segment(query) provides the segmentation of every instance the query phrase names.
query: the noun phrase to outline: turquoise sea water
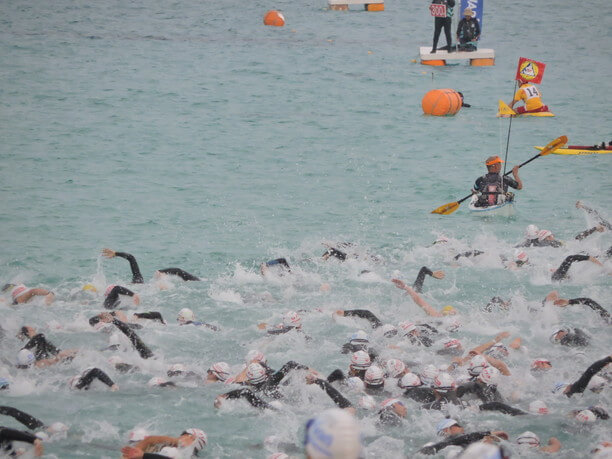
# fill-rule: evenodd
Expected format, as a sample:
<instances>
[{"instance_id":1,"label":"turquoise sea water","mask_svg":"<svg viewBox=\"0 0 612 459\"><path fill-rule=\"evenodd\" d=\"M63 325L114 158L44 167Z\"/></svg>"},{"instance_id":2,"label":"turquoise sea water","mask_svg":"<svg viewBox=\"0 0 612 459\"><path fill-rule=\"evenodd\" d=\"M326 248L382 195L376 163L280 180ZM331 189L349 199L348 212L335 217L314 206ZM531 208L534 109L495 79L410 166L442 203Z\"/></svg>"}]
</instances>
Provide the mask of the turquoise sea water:
<instances>
[{"instance_id":1,"label":"turquoise sea water","mask_svg":"<svg viewBox=\"0 0 612 459\"><path fill-rule=\"evenodd\" d=\"M571 252L598 254L611 245L609 232L578 243L572 237L594 222L573 206L578 198L611 216L610 154L585 157L548 155L520 170L526 187L517 194L517 217L480 221L468 214L466 202L453 216L430 215L431 209L466 196L488 155L505 153L509 121L495 118L497 99L511 100L518 57L525 56L547 63L541 92L556 118L513 120L510 136L509 166L536 155L534 147L566 134L573 145L612 141L610 106L611 32L605 18L608 2L486 2L482 47L496 49L495 67L450 66L436 69L415 63L419 46L430 46L434 26L426 5L389 1L382 13L327 11L325 1L293 2L59 2L7 1L0 3L0 281L52 288L57 294L55 305L0 306L7 337L2 343L2 371L14 384L0 399L49 422L60 420L72 426L68 438L48 445L48 457L117 457L130 428L145 424L152 433L176 434L188 427L200 427L209 434L209 457L264 457L275 449L261 446L270 435L299 444L303 421L332 403L315 388L291 384L284 412L262 414L238 403L215 411L211 400L226 388L213 386L167 390L146 388L145 383L179 361L201 371L217 360L226 360L236 371L249 348L261 348L275 369L291 358L324 372L348 366L348 357L337 352L351 332L368 325L358 321L331 321L332 310L368 307L386 323L424 319L423 312L387 281L395 275L411 282L422 265L447 272L444 281L427 280L425 298L437 307L452 303L463 313L465 345L476 345L503 329L525 338L527 356L513 360L516 376L526 372L530 357L552 358L556 374L523 392L514 404L524 407L535 397L548 402L554 415L544 420L511 419L498 414L456 413L472 430L499 427L513 436L529 428L545 439L556 434L564 444L563 458L581 456L610 431L601 423L585 431L563 416L566 411L597 402L609 408L609 392L566 401L554 398L548 389L554 381L574 378L593 361L610 353L610 334L595 315L578 309L530 312L552 288L565 297L590 296L610 309L610 276L592 266L573 268L571 282L551 285L549 271ZM101 296L85 301L76 293L84 283L130 285L127 262L99 258L102 247L130 252L136 256L147 281L158 268L178 266L206 279L199 283L174 282L162 292L154 281L134 288L142 295L140 310L159 310L170 323L167 327L148 325L139 333L159 357L136 375L113 375L122 389L117 394L99 390L75 394L64 385L68 377L93 364L110 371L103 348L107 338L90 330L85 320L100 310ZM410 456L435 435L433 426L443 416L411 405L405 427L377 431L370 414L361 412L369 457ZM32 379L16 372L11 364L20 345L12 333L26 323L41 329L59 347L84 349L71 365L33 372ZM497 254L509 255L529 223L552 230L566 248L529 250L532 266L516 273L502 269ZM472 107L446 118L423 117L419 102L427 90L448 87L462 91ZM304 316L304 329L315 339L308 344L294 335L268 339L254 326L259 322L277 323L288 309L320 310ZM582 356L550 346L547 336L560 322L583 327L593 336L593 345ZM365 256L344 264L321 262L322 242L350 241L381 259L377 264ZM453 239L456 250L486 249L485 258L451 267L449 251L428 245L441 233ZM220 325L221 333L176 326L173 319L182 307L191 307L199 318ZM295 275L261 279L257 266L264 260L286 256ZM510 314L483 314L479 308L495 295L513 299L516 306ZM282 10L288 23L282 29L262 26L263 14L271 8ZM420 351L401 357L425 363L431 353ZM319 292L321 283L331 284L330 293Z\"/></svg>"}]
</instances>

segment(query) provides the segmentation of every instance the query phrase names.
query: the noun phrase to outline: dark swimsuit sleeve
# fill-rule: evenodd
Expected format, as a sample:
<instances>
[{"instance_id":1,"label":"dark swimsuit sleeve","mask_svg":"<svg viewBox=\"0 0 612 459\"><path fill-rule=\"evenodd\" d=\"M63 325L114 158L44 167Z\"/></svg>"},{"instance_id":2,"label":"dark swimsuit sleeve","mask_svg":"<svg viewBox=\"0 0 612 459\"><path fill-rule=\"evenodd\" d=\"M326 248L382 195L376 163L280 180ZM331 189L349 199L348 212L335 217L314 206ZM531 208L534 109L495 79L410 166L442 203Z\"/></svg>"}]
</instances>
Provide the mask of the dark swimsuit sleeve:
<instances>
[{"instance_id":1,"label":"dark swimsuit sleeve","mask_svg":"<svg viewBox=\"0 0 612 459\"><path fill-rule=\"evenodd\" d=\"M426 275L432 276L433 272L428 268L424 266L420 269L420 270L415 281L413 285L413 289L418 293L422 293L422 288L425 278Z\"/></svg>"},{"instance_id":2,"label":"dark swimsuit sleeve","mask_svg":"<svg viewBox=\"0 0 612 459\"><path fill-rule=\"evenodd\" d=\"M57 348L47 340L43 334L39 333L30 339L23 349L30 349L34 348L36 350L34 352L36 360L46 359L59 353L59 349Z\"/></svg>"},{"instance_id":3,"label":"dark swimsuit sleeve","mask_svg":"<svg viewBox=\"0 0 612 459\"><path fill-rule=\"evenodd\" d=\"M167 269L163 269L157 270L160 272L165 274L174 275L180 277L182 280L187 281L200 281L200 278L189 273L179 268L165 268Z\"/></svg>"},{"instance_id":4,"label":"dark swimsuit sleeve","mask_svg":"<svg viewBox=\"0 0 612 459\"><path fill-rule=\"evenodd\" d=\"M345 261L347 257L347 254L339 250L330 247L323 255L324 257L325 255L334 257L342 261Z\"/></svg>"},{"instance_id":5,"label":"dark swimsuit sleeve","mask_svg":"<svg viewBox=\"0 0 612 459\"><path fill-rule=\"evenodd\" d=\"M490 402L484 403L479 406L480 411L498 411L504 414L508 414L514 416L520 415L524 415L528 414L528 413L516 408L510 406L506 404L501 402L497 402L493 401L494 402Z\"/></svg>"},{"instance_id":6,"label":"dark swimsuit sleeve","mask_svg":"<svg viewBox=\"0 0 612 459\"><path fill-rule=\"evenodd\" d=\"M144 282L142 275L140 272L138 264L134 256L128 253L120 252L115 252L115 256L123 258L129 260L130 266L132 273L132 283L139 284Z\"/></svg>"},{"instance_id":7,"label":"dark swimsuit sleeve","mask_svg":"<svg viewBox=\"0 0 612 459\"><path fill-rule=\"evenodd\" d=\"M597 361L590 366L582 375L577 381L571 384L570 389L566 394L569 397L575 393L582 393L586 388L591 378L607 365L612 362L612 357L608 356L608 357Z\"/></svg>"},{"instance_id":8,"label":"dark swimsuit sleeve","mask_svg":"<svg viewBox=\"0 0 612 459\"><path fill-rule=\"evenodd\" d=\"M556 271L552 275L552 280L561 280L565 278L570 267L573 262L580 261L584 261L589 260L590 257L587 255L582 255L576 254L578 255L571 255L565 258L565 259Z\"/></svg>"},{"instance_id":9,"label":"dark swimsuit sleeve","mask_svg":"<svg viewBox=\"0 0 612 459\"><path fill-rule=\"evenodd\" d=\"M329 382L322 379L318 379L314 382L324 390L327 394L339 408L346 408L352 406L351 402L342 395L337 389L332 386Z\"/></svg>"},{"instance_id":10,"label":"dark swimsuit sleeve","mask_svg":"<svg viewBox=\"0 0 612 459\"><path fill-rule=\"evenodd\" d=\"M152 311L150 312L136 313L133 315L140 319L146 319L155 320L161 322L162 324L166 324L160 312Z\"/></svg>"},{"instance_id":11,"label":"dark swimsuit sleeve","mask_svg":"<svg viewBox=\"0 0 612 459\"><path fill-rule=\"evenodd\" d=\"M607 310L603 308L603 307L593 300L589 298L576 298L574 299L570 299L569 302L570 305L583 304L587 306L598 313L602 318L608 322L610 321L610 315Z\"/></svg>"},{"instance_id":12,"label":"dark swimsuit sleeve","mask_svg":"<svg viewBox=\"0 0 612 459\"><path fill-rule=\"evenodd\" d=\"M24 442L32 444L37 440L36 436L30 433L10 428L4 427L0 427L0 442L17 441Z\"/></svg>"},{"instance_id":13,"label":"dark swimsuit sleeve","mask_svg":"<svg viewBox=\"0 0 612 459\"><path fill-rule=\"evenodd\" d=\"M445 448L452 445L462 446L466 446L477 441L479 441L490 434L490 430L485 432L476 432L459 436L453 437L433 445L422 448L419 452L425 454L432 455Z\"/></svg>"},{"instance_id":14,"label":"dark swimsuit sleeve","mask_svg":"<svg viewBox=\"0 0 612 459\"><path fill-rule=\"evenodd\" d=\"M265 409L273 409L273 407L263 400L258 397L249 389L236 389L225 394L227 399L238 399L242 398L248 401L253 407Z\"/></svg>"},{"instance_id":15,"label":"dark swimsuit sleeve","mask_svg":"<svg viewBox=\"0 0 612 459\"><path fill-rule=\"evenodd\" d=\"M133 345L139 353L144 360L153 356L153 352L147 347L133 330L126 324L118 319L114 319L113 324L123 333L129 338Z\"/></svg>"},{"instance_id":16,"label":"dark swimsuit sleeve","mask_svg":"<svg viewBox=\"0 0 612 459\"><path fill-rule=\"evenodd\" d=\"M120 300L119 299L119 294L124 295L132 297L134 296L134 292L124 287L120 286L114 286L106 297L104 301L103 306L107 309L112 309L116 308L119 304Z\"/></svg>"},{"instance_id":17,"label":"dark swimsuit sleeve","mask_svg":"<svg viewBox=\"0 0 612 459\"><path fill-rule=\"evenodd\" d=\"M290 361L285 364L276 372L270 376L269 381L270 382L266 385L270 388L277 386L282 380L290 371L294 369L307 370L307 367L298 363L294 361Z\"/></svg>"},{"instance_id":18,"label":"dark swimsuit sleeve","mask_svg":"<svg viewBox=\"0 0 612 459\"><path fill-rule=\"evenodd\" d=\"M168 456L155 453L144 453L142 457L142 459L173 459Z\"/></svg>"},{"instance_id":19,"label":"dark swimsuit sleeve","mask_svg":"<svg viewBox=\"0 0 612 459\"><path fill-rule=\"evenodd\" d=\"M336 381L344 381L346 378L344 374L341 369L337 369L333 371L328 375L327 380L330 384Z\"/></svg>"},{"instance_id":20,"label":"dark swimsuit sleeve","mask_svg":"<svg viewBox=\"0 0 612 459\"><path fill-rule=\"evenodd\" d=\"M44 427L44 423L38 419L28 414L13 407L7 406L0 406L0 414L12 417L16 420L30 429L33 430L39 429Z\"/></svg>"},{"instance_id":21,"label":"dark swimsuit sleeve","mask_svg":"<svg viewBox=\"0 0 612 459\"><path fill-rule=\"evenodd\" d=\"M283 327L281 328L276 328L268 330L267 329L267 334L272 335L277 335L284 334L296 328L294 327Z\"/></svg>"},{"instance_id":22,"label":"dark swimsuit sleeve","mask_svg":"<svg viewBox=\"0 0 612 459\"><path fill-rule=\"evenodd\" d=\"M597 227L593 227L582 232L575 236L575 239L578 240L582 240L589 236L595 232L597 231Z\"/></svg>"},{"instance_id":23,"label":"dark swimsuit sleeve","mask_svg":"<svg viewBox=\"0 0 612 459\"><path fill-rule=\"evenodd\" d=\"M115 384L106 373L98 368L93 368L82 375L79 381L76 385L76 389L88 389L91 384L95 378L99 380L109 387L113 386Z\"/></svg>"},{"instance_id":24,"label":"dark swimsuit sleeve","mask_svg":"<svg viewBox=\"0 0 612 459\"><path fill-rule=\"evenodd\" d=\"M507 176L503 178L503 182L509 186L515 189L518 189L518 182L512 178L511 178Z\"/></svg>"},{"instance_id":25,"label":"dark swimsuit sleeve","mask_svg":"<svg viewBox=\"0 0 612 459\"><path fill-rule=\"evenodd\" d=\"M358 309L344 311L344 316L353 317L357 317L368 320L372 326L372 328L377 328L382 326L382 322L372 312L368 310Z\"/></svg>"}]
</instances>

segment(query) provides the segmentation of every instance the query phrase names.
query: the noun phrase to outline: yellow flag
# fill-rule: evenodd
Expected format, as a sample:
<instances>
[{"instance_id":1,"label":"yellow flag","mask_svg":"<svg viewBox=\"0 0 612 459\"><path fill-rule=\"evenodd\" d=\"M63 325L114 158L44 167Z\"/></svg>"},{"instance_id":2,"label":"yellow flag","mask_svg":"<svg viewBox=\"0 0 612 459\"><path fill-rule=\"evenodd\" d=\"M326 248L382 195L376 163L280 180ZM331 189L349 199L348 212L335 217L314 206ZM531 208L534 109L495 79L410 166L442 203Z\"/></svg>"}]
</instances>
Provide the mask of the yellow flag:
<instances>
[{"instance_id":1,"label":"yellow flag","mask_svg":"<svg viewBox=\"0 0 612 459\"><path fill-rule=\"evenodd\" d=\"M516 112L511 108L503 101L499 99L498 106L498 110L497 117L508 117L514 115L516 115Z\"/></svg>"}]
</instances>

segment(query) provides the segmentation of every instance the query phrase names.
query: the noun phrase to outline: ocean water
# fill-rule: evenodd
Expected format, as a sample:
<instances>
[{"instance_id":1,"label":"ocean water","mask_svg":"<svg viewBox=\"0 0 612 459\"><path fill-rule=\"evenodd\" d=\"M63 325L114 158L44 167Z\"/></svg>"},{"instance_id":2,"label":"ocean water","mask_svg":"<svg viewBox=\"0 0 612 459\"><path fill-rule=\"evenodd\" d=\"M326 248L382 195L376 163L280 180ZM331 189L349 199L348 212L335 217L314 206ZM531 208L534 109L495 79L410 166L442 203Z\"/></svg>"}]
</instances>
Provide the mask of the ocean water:
<instances>
[{"instance_id":1,"label":"ocean water","mask_svg":"<svg viewBox=\"0 0 612 459\"><path fill-rule=\"evenodd\" d=\"M517 194L517 215L509 219L480 220L468 214L467 203L449 217L428 212L467 195L487 156L505 153L509 130L508 166L523 162L538 153L533 147L567 134L570 145L612 142L611 91L612 33L605 19L608 2L486 2L481 47L496 49L495 67L453 66L434 68L417 64L419 46L430 46L434 26L426 5L389 1L381 13L327 11L325 0L302 2L174 2L46 2L0 2L0 280L54 289L58 298L50 308L38 302L16 308L0 302L3 329L1 375L12 381L11 390L0 393L0 404L15 406L49 423L61 420L72 427L67 438L46 445L46 457L117 457L130 429L145 425L151 433L176 435L188 427L200 427L210 435L205 457L264 457L290 443L300 446L304 420L333 404L323 393L295 378L279 413L261 413L240 402L213 409L213 398L228 387L213 385L169 389L148 388L146 382L177 362L203 372L213 361L224 360L238 370L248 349L263 350L274 369L293 359L325 373L348 366L348 357L337 351L355 329L371 331L366 322L330 319L334 309L368 308L386 323L426 319L422 311L388 281L395 276L411 282L422 265L446 271L445 280L427 280L424 297L437 308L452 303L461 313L460 339L469 348L504 330L523 338L526 350L510 359L513 380L500 389L515 406L526 407L535 397L547 401L553 414L547 418L510 418L501 414L451 410L470 430L503 429L512 437L531 429L544 440L556 435L563 443L562 457L582 457L610 433L604 421L585 428L565 416L568 411L595 403L610 408L610 390L561 400L549 392L555 380L575 380L590 363L610 353L609 328L589 310L541 308L541 299L554 288L565 298L588 296L610 310L610 262L602 269L583 264L572 268L570 281L552 284L549 272L571 253L601 254L611 245L609 231L577 243L572 237L595 222L573 206L580 199L611 217L610 155L541 157L520 170L526 187ZM101 310L102 296L78 293L88 281L100 287L119 282L141 294L140 311L159 310L170 324L148 325L138 333L158 357L144 363L127 351L122 357L141 366L139 374L115 374L108 363L107 336L92 331L86 320ZM444 413L424 411L411 402L403 428L377 429L374 414L360 410L368 457L412 457L425 442L435 439L435 425ZM555 118L506 120L495 118L498 99L511 100L517 61L522 55L547 63L541 91ZM20 342L12 336L24 323L39 328L58 347L82 349L71 364L23 374L12 367ZM567 244L561 249L529 249L531 265L518 271L503 270L498 255L511 255L529 223L548 229ZM455 88L472 104L453 117L434 118L422 115L421 97L434 88ZM122 390L73 393L65 383L71 376L92 365L106 369ZM559 323L582 327L592 336L592 345L581 353L552 346L547 338ZM308 342L293 334L267 339L256 323L277 324L285 311L303 309ZM101 259L103 246L136 255L147 284L131 287L127 261ZM350 240L361 257L344 263L322 262L323 244ZM153 271L175 265L204 278L196 284L170 280L162 291ZM176 325L174 318L182 307L192 307L198 318L221 326L220 333ZM258 264L277 257L288 258L293 275L260 277ZM482 259L453 262L450 248L429 245L443 233L454 250L484 249ZM550 357L554 374L532 381L527 365L534 357ZM483 313L482 306L494 295L513 300L511 312ZM431 352L412 350L398 356L421 364L446 362ZM262 16L272 8L282 10L288 23L282 28L264 27ZM2 418L1 425L17 426L11 419ZM508 444L516 456L527 454ZM386 344L373 334L377 347Z\"/></svg>"}]
</instances>

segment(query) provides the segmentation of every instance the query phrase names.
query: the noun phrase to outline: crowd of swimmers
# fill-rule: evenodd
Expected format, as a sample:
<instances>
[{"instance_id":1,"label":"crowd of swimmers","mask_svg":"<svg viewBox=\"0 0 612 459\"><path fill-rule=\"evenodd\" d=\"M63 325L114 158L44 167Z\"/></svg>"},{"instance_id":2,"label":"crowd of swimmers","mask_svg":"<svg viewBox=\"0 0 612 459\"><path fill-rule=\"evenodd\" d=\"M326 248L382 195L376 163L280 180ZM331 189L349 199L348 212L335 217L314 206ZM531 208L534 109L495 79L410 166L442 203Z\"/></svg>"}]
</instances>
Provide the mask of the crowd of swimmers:
<instances>
[{"instance_id":1,"label":"crowd of swimmers","mask_svg":"<svg viewBox=\"0 0 612 459\"><path fill-rule=\"evenodd\" d=\"M462 317L457 307L432 305L423 292L427 277L444 282L445 272L423 266L411 285L398 278L390 279L390 285L399 288L422 313L411 317L380 317L369 309L335 309L329 320L358 322L362 329L354 331L346 343L339 343L338 352L347 355L346 368L314 368L291 359L276 368L259 349L247 352L241 367L222 361L212 362L204 368L190 368L182 363L171 365L165 375L150 378L148 386L169 389L191 381L199 385L219 384L213 410L242 399L251 409L271 412L287 410L285 384L298 378L318 391L331 408L315 415L305 426L304 453L311 458L359 458L365 453L359 419L370 418L380 430L408 424L409 414L424 410L437 413L436 439L412 452L427 455L450 451L460 458L509 457L509 443L545 454L564 450L557 436L545 437L547 426L542 422L540 435L527 430L514 437L502 428L494 430L465 425L460 416L464 409L530 418L530 425L538 425L537 419L551 414L541 391L553 392L566 399L564 415L579 425L606 422L609 417L606 407L600 404L584 404L575 394L600 394L602 403L612 381L612 354L593 356L585 366L576 369L570 380L556 381L557 364L548 349L529 350L524 338L504 331L471 345L462 333ZM108 346L102 351L128 350L143 360L158 358L138 333L150 324L167 324L167 311L130 311L140 307L140 296L127 286L114 284L106 287L100 311L87 320L96 331L109 333ZM0 379L0 391L10 391L15 374L72 363L80 349L60 349L33 323L20 324L18 330L12 330L3 323L0 332L3 349L14 345L15 361ZM134 426L125 445L116 445L123 458L179 458L196 456L208 444L208 436L200 427L178 426L178 435L157 435ZM29 448L34 456L42 456L45 442L64 439L69 428L61 419L48 424L14 406L0 406L0 415L11 417L27 429L0 427L0 450L6 457L18 456ZM67 382L70 391L100 390L119 391L117 376L140 371L138 364L115 355L109 359L111 371L96 367L81 369ZM526 252L535 246L563 252L566 245L555 238L551 231L530 225L513 253L500 256L500 267L517 271L533 264ZM603 298L563 298L555 289L542 299L542 308L585 307L584 315L592 314L605 336L612 322ZM9 283L3 287L3 314L28 303L37 308L53 304L57 295L47 289ZM286 310L280 324L259 323L258 328L273 340L277 335L293 334L307 344L313 342L312 331L303 330L303 318L314 311ZM562 263L550 273L551 282L564 282L577 262L589 262L605 276L611 275L606 264L612 253L612 248L602 253L564 253ZM550 329L550 345L588 351L593 338L575 323ZM380 264L380 257L357 252L351 243L327 244L321 262L344 263L359 257ZM574 236L578 243L612 228L599 212L579 202L576 207L587 212L596 224ZM477 261L487 250L456 251L449 238L440 236L431 247L447 249L451 265L465 259ZM204 328L213 334L220 331L219 325L198 320L192 308L181 308L175 318L180 326ZM293 276L293 270L286 258L278 258L259 265L261 276ZM131 284L145 283L135 256L104 248L103 257L127 259L131 270ZM199 282L200 278L177 267L156 270L155 279L171 276L186 282ZM512 300L495 297L483 300L485 312L513 309ZM271 458L280 459L299 452L299 447L281 442ZM596 457L612 457L612 444L605 439L592 447ZM524 394L521 398L507 388L523 385ZM11 339L11 331L23 342L17 346ZM85 285L84 290L97 290L92 284ZM322 284L321 291L329 290L329 284ZM541 381L528 387L527 381Z\"/></svg>"}]
</instances>

